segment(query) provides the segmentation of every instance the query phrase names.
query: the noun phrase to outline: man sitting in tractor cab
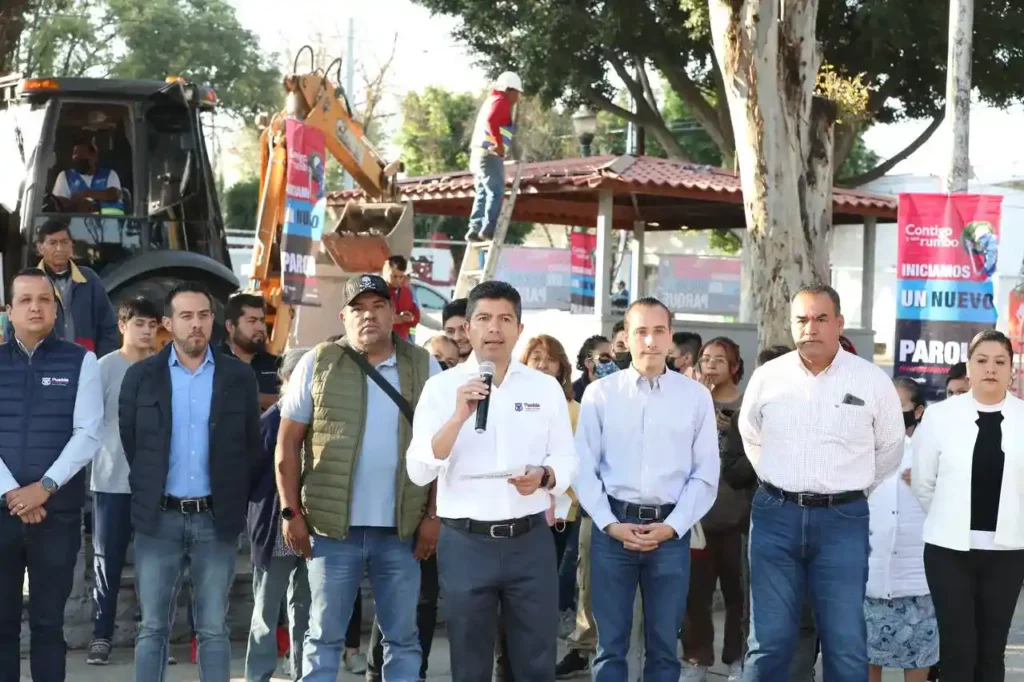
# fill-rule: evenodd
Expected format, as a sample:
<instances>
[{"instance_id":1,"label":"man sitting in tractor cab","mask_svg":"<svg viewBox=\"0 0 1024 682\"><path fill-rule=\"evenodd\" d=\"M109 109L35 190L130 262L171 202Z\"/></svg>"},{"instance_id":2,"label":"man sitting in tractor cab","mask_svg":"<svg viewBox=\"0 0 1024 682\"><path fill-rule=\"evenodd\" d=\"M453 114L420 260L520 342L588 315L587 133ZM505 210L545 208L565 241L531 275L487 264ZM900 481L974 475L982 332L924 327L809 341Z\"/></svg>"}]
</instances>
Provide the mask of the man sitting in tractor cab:
<instances>
[{"instance_id":1,"label":"man sitting in tractor cab","mask_svg":"<svg viewBox=\"0 0 1024 682\"><path fill-rule=\"evenodd\" d=\"M90 137L84 135L74 143L72 151L71 167L58 173L52 192L60 212L75 213L100 213L106 215L124 215L124 205L121 200L121 185L119 176L114 170L99 166L99 156L97 147Z\"/></svg>"}]
</instances>

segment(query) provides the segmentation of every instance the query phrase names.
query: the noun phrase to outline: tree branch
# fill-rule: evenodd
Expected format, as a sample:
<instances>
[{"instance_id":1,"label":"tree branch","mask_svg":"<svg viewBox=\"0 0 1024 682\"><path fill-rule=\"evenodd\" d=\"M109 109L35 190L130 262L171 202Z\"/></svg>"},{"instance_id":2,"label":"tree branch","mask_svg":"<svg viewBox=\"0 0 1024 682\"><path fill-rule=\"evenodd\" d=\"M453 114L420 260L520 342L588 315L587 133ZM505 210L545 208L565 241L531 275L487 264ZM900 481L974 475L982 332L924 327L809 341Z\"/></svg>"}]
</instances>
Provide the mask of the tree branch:
<instances>
[{"instance_id":1,"label":"tree branch","mask_svg":"<svg viewBox=\"0 0 1024 682\"><path fill-rule=\"evenodd\" d=\"M661 113L658 108L657 102L652 89L644 61L641 57L634 55L634 61L638 76L640 81L649 106L659 117L662 117Z\"/></svg>"},{"instance_id":2,"label":"tree branch","mask_svg":"<svg viewBox=\"0 0 1024 682\"><path fill-rule=\"evenodd\" d=\"M945 113L944 109L936 113L931 123L919 136L900 152L868 171L853 177L842 180L839 184L844 187L857 187L884 176L888 171L907 158L923 145L936 131L941 125L944 119Z\"/></svg>"},{"instance_id":3,"label":"tree branch","mask_svg":"<svg viewBox=\"0 0 1024 682\"><path fill-rule=\"evenodd\" d=\"M657 51L651 54L653 61L665 77L669 84L687 106L690 113L723 152L732 152L734 147L719 122L719 112L715 109L683 68L678 68L662 51Z\"/></svg>"},{"instance_id":4,"label":"tree branch","mask_svg":"<svg viewBox=\"0 0 1024 682\"><path fill-rule=\"evenodd\" d=\"M724 79L717 58L711 54L712 74L715 90L715 105L718 115L718 119L724 138L728 145L728 149L722 149L723 155L735 157L735 142Z\"/></svg>"},{"instance_id":5,"label":"tree branch","mask_svg":"<svg viewBox=\"0 0 1024 682\"><path fill-rule=\"evenodd\" d=\"M626 85L632 95L637 112L646 122L646 127L654 134L665 150L671 157L683 160L689 160L688 156L673 134L668 128L659 112L649 105L643 88L640 83L629 74L621 60L615 55L609 54L608 59L616 73Z\"/></svg>"}]
</instances>

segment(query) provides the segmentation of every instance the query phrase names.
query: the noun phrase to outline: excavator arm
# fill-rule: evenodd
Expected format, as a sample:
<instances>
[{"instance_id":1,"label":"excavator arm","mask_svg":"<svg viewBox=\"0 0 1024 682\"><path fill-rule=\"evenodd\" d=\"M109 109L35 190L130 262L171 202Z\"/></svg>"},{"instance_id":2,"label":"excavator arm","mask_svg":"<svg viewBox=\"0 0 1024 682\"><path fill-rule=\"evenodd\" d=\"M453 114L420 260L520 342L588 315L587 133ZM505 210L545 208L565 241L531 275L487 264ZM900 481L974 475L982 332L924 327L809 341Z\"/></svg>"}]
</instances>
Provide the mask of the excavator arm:
<instances>
[{"instance_id":1,"label":"excavator arm","mask_svg":"<svg viewBox=\"0 0 1024 682\"><path fill-rule=\"evenodd\" d=\"M340 210L330 209L322 239L323 250L330 259L320 258L317 267L317 279L324 307L329 306L332 298L325 290L341 286L351 274L380 270L389 254L411 252L413 224L411 204L399 203L395 177L403 168L400 161L386 163L367 140L363 127L353 116L344 90L330 81L326 74L341 60L336 60L325 72L315 69L305 74L291 73L284 78L285 108L263 124L260 136L261 168L256 237L249 290L262 296L267 305L267 316L271 329L268 351L278 354L285 350L295 313L282 299L280 260L280 244L285 213L288 152L284 125L288 119L298 120L323 132L326 149L364 191L368 201L349 201ZM335 320L337 311L331 310L322 313ZM314 258L319 255L320 248L314 245Z\"/></svg>"}]
</instances>

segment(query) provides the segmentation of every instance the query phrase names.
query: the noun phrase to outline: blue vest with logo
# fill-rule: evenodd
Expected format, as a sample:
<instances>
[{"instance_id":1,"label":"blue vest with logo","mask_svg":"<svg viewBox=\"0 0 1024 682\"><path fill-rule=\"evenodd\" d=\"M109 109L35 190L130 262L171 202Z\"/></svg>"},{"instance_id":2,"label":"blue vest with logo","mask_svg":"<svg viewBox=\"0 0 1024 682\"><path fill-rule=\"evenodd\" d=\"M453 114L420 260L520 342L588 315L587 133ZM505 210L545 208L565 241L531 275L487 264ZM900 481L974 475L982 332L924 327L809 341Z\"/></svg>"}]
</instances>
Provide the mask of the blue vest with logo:
<instances>
[{"instance_id":1,"label":"blue vest with logo","mask_svg":"<svg viewBox=\"0 0 1024 682\"><path fill-rule=\"evenodd\" d=\"M82 175L76 171L68 168L65 172L65 176L71 195L87 190L102 191L107 189L110 173L110 169L98 169L92 177L91 183L87 185ZM123 213L124 205L119 201L113 202L100 202L100 207L113 214Z\"/></svg>"},{"instance_id":2,"label":"blue vest with logo","mask_svg":"<svg viewBox=\"0 0 1024 682\"><path fill-rule=\"evenodd\" d=\"M38 346L30 359L13 338L0 345L0 456L20 487L39 481L58 457L73 434L73 422L80 372L86 349L51 334ZM84 468L61 487L45 505L48 511L76 511L82 509L85 498L85 472Z\"/></svg>"}]
</instances>

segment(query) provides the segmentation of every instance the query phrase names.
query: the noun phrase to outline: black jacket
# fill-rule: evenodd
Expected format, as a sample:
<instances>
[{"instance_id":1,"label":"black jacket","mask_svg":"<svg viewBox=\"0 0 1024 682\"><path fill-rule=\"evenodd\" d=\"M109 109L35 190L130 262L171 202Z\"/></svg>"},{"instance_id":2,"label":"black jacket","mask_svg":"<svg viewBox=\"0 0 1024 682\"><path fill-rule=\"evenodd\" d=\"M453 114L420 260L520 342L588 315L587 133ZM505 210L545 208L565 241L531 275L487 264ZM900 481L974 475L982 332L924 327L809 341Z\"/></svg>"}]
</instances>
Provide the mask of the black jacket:
<instances>
[{"instance_id":1,"label":"black jacket","mask_svg":"<svg viewBox=\"0 0 1024 682\"><path fill-rule=\"evenodd\" d=\"M234 540L245 528L247 504L260 455L260 412L257 382L252 370L247 364L214 350L213 398L210 413L209 465L215 524L218 536L225 541ZM171 436L171 383L169 361L171 345L169 343L160 353L129 367L122 384L119 400L120 435L130 470L132 524L136 532L149 533L155 532L168 474Z\"/></svg>"},{"instance_id":2,"label":"black jacket","mask_svg":"<svg viewBox=\"0 0 1024 682\"><path fill-rule=\"evenodd\" d=\"M738 427L739 412L735 412L731 419L729 429L725 436L721 454L722 460L722 467L721 476L728 485L737 490L747 490L748 494L752 496L758 484L757 475L746 455Z\"/></svg>"}]
</instances>

